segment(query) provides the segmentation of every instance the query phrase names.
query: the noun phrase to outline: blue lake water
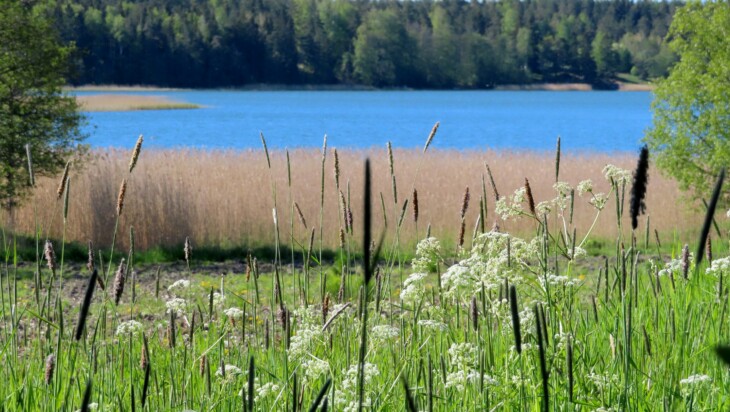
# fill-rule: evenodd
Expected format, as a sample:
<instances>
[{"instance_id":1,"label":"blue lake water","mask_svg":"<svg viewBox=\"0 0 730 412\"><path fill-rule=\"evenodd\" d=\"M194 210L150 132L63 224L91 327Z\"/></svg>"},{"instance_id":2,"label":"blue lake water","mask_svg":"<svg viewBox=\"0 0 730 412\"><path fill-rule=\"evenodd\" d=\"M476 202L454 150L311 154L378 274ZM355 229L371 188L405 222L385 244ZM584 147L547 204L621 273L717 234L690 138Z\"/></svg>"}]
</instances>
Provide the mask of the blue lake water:
<instances>
[{"instance_id":1,"label":"blue lake water","mask_svg":"<svg viewBox=\"0 0 730 412\"><path fill-rule=\"evenodd\" d=\"M389 140L397 147L422 147L434 123L440 120L441 126L432 147L454 149L513 149L554 150L556 136L561 136L564 149L606 152L638 150L642 136L651 123L650 104L653 96L648 92L401 91L156 91L132 93L143 95L156 95L205 106L196 110L179 110L88 113L88 143L95 147L132 147L138 135L144 134L146 147L260 148L259 132L263 132L269 145L274 148L321 147L323 135L327 134L329 146L358 148L381 147ZM79 91L79 95L99 93Z\"/></svg>"}]
</instances>

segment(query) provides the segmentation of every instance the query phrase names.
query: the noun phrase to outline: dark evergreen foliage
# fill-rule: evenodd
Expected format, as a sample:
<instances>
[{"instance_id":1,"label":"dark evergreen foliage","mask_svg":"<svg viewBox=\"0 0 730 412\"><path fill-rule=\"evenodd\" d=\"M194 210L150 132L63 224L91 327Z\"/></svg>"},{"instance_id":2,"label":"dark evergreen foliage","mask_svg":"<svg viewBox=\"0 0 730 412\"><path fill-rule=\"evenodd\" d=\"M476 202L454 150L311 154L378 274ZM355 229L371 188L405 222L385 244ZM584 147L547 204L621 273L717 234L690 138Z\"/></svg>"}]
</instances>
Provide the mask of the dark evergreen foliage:
<instances>
[{"instance_id":1,"label":"dark evergreen foliage","mask_svg":"<svg viewBox=\"0 0 730 412\"><path fill-rule=\"evenodd\" d=\"M540 82L587 82L600 87L610 87L616 73L631 73L641 78L663 76L675 58L662 42L678 3L613 0L454 1L276 0L43 0L35 7L54 18L65 40L74 41L79 49L77 84L141 84L184 87L234 87L258 83L281 84L359 84L383 87L488 88L502 84L522 84Z\"/></svg>"}]
</instances>

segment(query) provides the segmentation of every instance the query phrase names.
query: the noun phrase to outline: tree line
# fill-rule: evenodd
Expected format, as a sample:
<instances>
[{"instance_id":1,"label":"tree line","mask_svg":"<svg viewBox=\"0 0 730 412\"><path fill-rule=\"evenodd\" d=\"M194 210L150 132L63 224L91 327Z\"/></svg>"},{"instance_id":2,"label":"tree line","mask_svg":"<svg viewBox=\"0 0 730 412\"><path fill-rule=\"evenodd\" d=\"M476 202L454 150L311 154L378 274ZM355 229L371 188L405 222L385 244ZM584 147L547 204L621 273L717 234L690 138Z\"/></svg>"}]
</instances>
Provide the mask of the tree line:
<instances>
[{"instance_id":1,"label":"tree line","mask_svg":"<svg viewBox=\"0 0 730 412\"><path fill-rule=\"evenodd\" d=\"M676 58L664 41L675 10L681 3L619 0L535 0L465 1L269 0L42 0L34 6L54 22L63 40L77 44L74 84L139 84L178 87L236 87L259 83L292 85L301 84L329 85L333 84L425 88L490 88L498 85L546 82L584 82L609 88L617 73L628 73L643 80L665 76Z\"/></svg>"}]
</instances>

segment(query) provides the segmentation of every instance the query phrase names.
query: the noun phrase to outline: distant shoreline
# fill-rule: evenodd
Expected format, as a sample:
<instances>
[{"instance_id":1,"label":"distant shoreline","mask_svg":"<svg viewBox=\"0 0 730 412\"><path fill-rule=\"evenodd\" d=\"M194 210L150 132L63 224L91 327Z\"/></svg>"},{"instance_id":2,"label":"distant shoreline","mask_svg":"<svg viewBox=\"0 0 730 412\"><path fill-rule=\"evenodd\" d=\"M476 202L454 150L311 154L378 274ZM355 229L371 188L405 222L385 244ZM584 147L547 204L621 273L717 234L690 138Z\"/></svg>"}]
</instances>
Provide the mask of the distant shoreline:
<instances>
[{"instance_id":1,"label":"distant shoreline","mask_svg":"<svg viewBox=\"0 0 730 412\"><path fill-rule=\"evenodd\" d=\"M81 111L88 112L117 112L147 110L169 110L192 109L200 108L200 106L195 104L173 100L163 96L145 96L125 94L101 94L97 95L91 95L77 96L76 99L79 104Z\"/></svg>"},{"instance_id":2,"label":"distant shoreline","mask_svg":"<svg viewBox=\"0 0 730 412\"><path fill-rule=\"evenodd\" d=\"M490 89L424 89L402 88L380 88L358 85L293 85L271 84L252 84L241 87L231 88L198 89L180 88L173 88L143 85L87 85L67 87L63 90L70 92L104 92L111 93L134 92L174 92L204 90L237 91L597 91L601 89L594 89L589 83L537 83L535 84L526 84L500 85ZM609 91L653 91L655 86L648 83L638 83L616 82L617 88Z\"/></svg>"}]
</instances>

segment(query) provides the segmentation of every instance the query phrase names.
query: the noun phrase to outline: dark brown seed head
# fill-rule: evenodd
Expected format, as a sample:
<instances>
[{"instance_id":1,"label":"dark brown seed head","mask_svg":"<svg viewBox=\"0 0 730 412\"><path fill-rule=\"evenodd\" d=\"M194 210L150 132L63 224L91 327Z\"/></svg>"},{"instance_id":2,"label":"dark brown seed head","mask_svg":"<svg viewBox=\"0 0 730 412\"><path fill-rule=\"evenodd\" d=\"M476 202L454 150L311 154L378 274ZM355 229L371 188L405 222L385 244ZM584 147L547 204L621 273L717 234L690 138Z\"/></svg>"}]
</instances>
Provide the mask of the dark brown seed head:
<instances>
[{"instance_id":1,"label":"dark brown seed head","mask_svg":"<svg viewBox=\"0 0 730 412\"><path fill-rule=\"evenodd\" d=\"M635 230L638 226L638 216L644 213L646 208L645 203L645 197L647 188L648 180L649 154L646 144L641 150L636 169L634 173L630 201L630 212L632 227Z\"/></svg>"},{"instance_id":2,"label":"dark brown seed head","mask_svg":"<svg viewBox=\"0 0 730 412\"><path fill-rule=\"evenodd\" d=\"M264 336L265 348L269 350L270 342L270 325L268 317L265 321L264 330Z\"/></svg>"},{"instance_id":3,"label":"dark brown seed head","mask_svg":"<svg viewBox=\"0 0 730 412\"><path fill-rule=\"evenodd\" d=\"M468 209L470 198L469 187L466 187L463 199L462 204L460 215L463 220Z\"/></svg>"},{"instance_id":4,"label":"dark brown seed head","mask_svg":"<svg viewBox=\"0 0 730 412\"><path fill-rule=\"evenodd\" d=\"M338 291L337 301L342 304L344 300L345 284L345 280L344 273L341 277L340 284Z\"/></svg>"},{"instance_id":5,"label":"dark brown seed head","mask_svg":"<svg viewBox=\"0 0 730 412\"><path fill-rule=\"evenodd\" d=\"M347 212L347 217L346 221L347 225L349 228L349 232L352 233L353 229L353 215L352 210L350 206L350 204L348 201Z\"/></svg>"},{"instance_id":6,"label":"dark brown seed head","mask_svg":"<svg viewBox=\"0 0 730 412\"><path fill-rule=\"evenodd\" d=\"M126 191L127 184L127 180L123 179L122 183L121 183L118 195L117 206L117 208L116 208L118 216L121 216L123 209L124 202Z\"/></svg>"},{"instance_id":7,"label":"dark brown seed head","mask_svg":"<svg viewBox=\"0 0 730 412\"><path fill-rule=\"evenodd\" d=\"M686 280L688 277L690 264L689 257L689 247L686 243L682 250L681 260L681 264L683 275L683 276Z\"/></svg>"},{"instance_id":8,"label":"dark brown seed head","mask_svg":"<svg viewBox=\"0 0 730 412\"><path fill-rule=\"evenodd\" d=\"M53 354L49 354L45 361L45 382L47 385L50 384L53 377L53 375L55 367L55 357Z\"/></svg>"},{"instance_id":9,"label":"dark brown seed head","mask_svg":"<svg viewBox=\"0 0 730 412\"><path fill-rule=\"evenodd\" d=\"M413 206L413 214L414 222L416 222L417 224L419 213L418 192L414 187L413 194L413 200L412 198Z\"/></svg>"},{"instance_id":10,"label":"dark brown seed head","mask_svg":"<svg viewBox=\"0 0 730 412\"><path fill-rule=\"evenodd\" d=\"M307 224L304 216L297 202L294 203L297 214L301 224L303 225L306 230L307 228Z\"/></svg>"},{"instance_id":11,"label":"dark brown seed head","mask_svg":"<svg viewBox=\"0 0 730 412\"><path fill-rule=\"evenodd\" d=\"M462 219L461 222L459 236L458 243L459 247L462 247L464 243L465 232L466 224L464 219Z\"/></svg>"},{"instance_id":12,"label":"dark brown seed head","mask_svg":"<svg viewBox=\"0 0 730 412\"><path fill-rule=\"evenodd\" d=\"M247 259L246 278L246 282L250 281L251 275L253 270L253 266L252 257L250 253L249 252Z\"/></svg>"},{"instance_id":13,"label":"dark brown seed head","mask_svg":"<svg viewBox=\"0 0 730 412\"><path fill-rule=\"evenodd\" d=\"M143 370L145 370L149 363L146 352L143 347L141 352L140 359L140 368Z\"/></svg>"},{"instance_id":14,"label":"dark brown seed head","mask_svg":"<svg viewBox=\"0 0 730 412\"><path fill-rule=\"evenodd\" d=\"M528 203L529 209L533 216L536 214L535 211L535 203L534 199L529 182L529 181L526 177L525 180L525 185L526 195Z\"/></svg>"},{"instance_id":15,"label":"dark brown seed head","mask_svg":"<svg viewBox=\"0 0 730 412\"><path fill-rule=\"evenodd\" d=\"M114 298L115 304L119 304L121 297L123 293L125 281L125 260L126 259L122 258L119 265L115 275L114 282Z\"/></svg>"},{"instance_id":16,"label":"dark brown seed head","mask_svg":"<svg viewBox=\"0 0 730 412\"><path fill-rule=\"evenodd\" d=\"M323 301L322 308L322 313L323 323L327 321L328 314L330 309L330 297L329 293L327 293Z\"/></svg>"},{"instance_id":17,"label":"dark brown seed head","mask_svg":"<svg viewBox=\"0 0 730 412\"><path fill-rule=\"evenodd\" d=\"M341 250L345 248L345 230L342 228L340 228L339 234L339 238Z\"/></svg>"},{"instance_id":18,"label":"dark brown seed head","mask_svg":"<svg viewBox=\"0 0 730 412\"><path fill-rule=\"evenodd\" d=\"M44 247L44 254L47 265L50 270L55 274L56 264L56 257L53 245L51 241L47 240Z\"/></svg>"},{"instance_id":19,"label":"dark brown seed head","mask_svg":"<svg viewBox=\"0 0 730 412\"><path fill-rule=\"evenodd\" d=\"M497 201L501 198L497 190L495 182L493 178L491 170L488 164L486 162L485 164L488 175L495 199L496 202Z\"/></svg>"},{"instance_id":20,"label":"dark brown seed head","mask_svg":"<svg viewBox=\"0 0 730 412\"><path fill-rule=\"evenodd\" d=\"M283 326L281 327L285 329L289 321L289 312L286 306L282 305L279 310L277 314L278 319L279 323Z\"/></svg>"},{"instance_id":21,"label":"dark brown seed head","mask_svg":"<svg viewBox=\"0 0 730 412\"><path fill-rule=\"evenodd\" d=\"M479 330L478 329L478 323L479 319L478 318L479 314L476 296L473 296L471 302L471 312L472 324L475 331Z\"/></svg>"},{"instance_id":22,"label":"dark brown seed head","mask_svg":"<svg viewBox=\"0 0 730 412\"><path fill-rule=\"evenodd\" d=\"M515 341L515 347L518 354L521 354L522 349L521 344L521 336L520 323L516 290L514 285L510 285L509 290L509 298L510 310L512 321L513 330Z\"/></svg>"},{"instance_id":23,"label":"dark brown seed head","mask_svg":"<svg viewBox=\"0 0 730 412\"><path fill-rule=\"evenodd\" d=\"M206 367L207 361L207 354L206 356L205 354L201 356L199 366L199 372L200 376L204 376L205 374Z\"/></svg>"}]
</instances>

